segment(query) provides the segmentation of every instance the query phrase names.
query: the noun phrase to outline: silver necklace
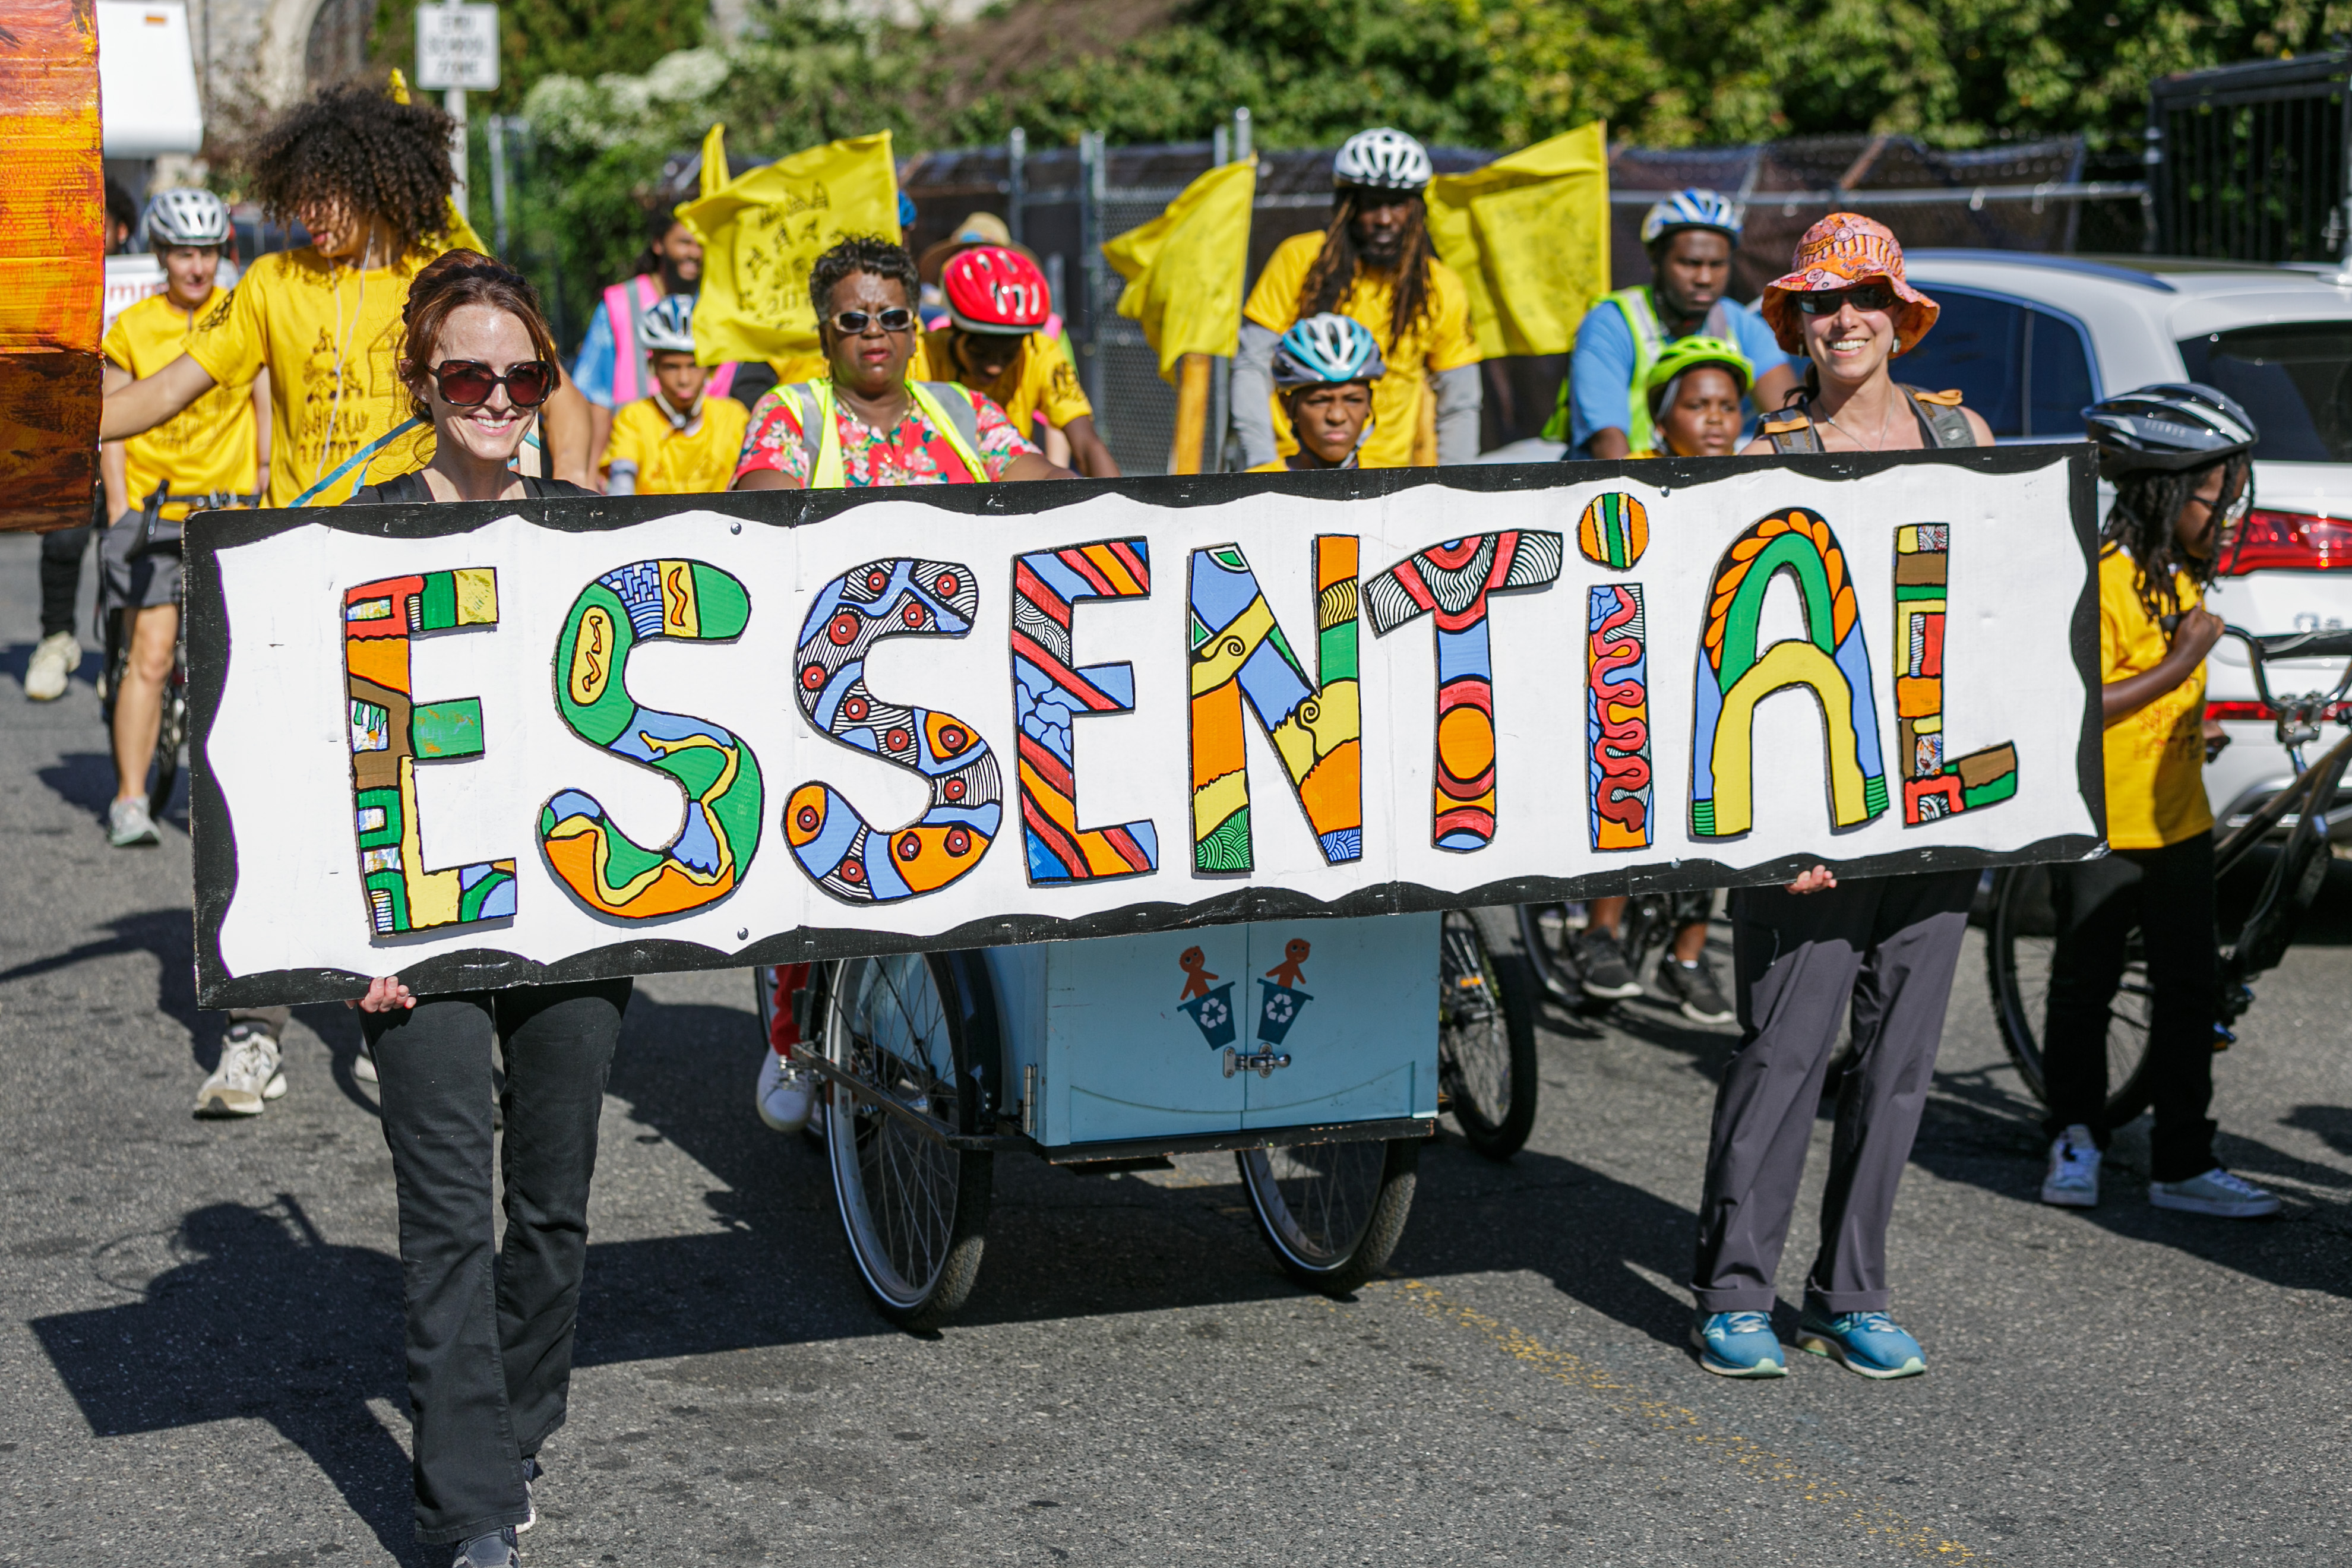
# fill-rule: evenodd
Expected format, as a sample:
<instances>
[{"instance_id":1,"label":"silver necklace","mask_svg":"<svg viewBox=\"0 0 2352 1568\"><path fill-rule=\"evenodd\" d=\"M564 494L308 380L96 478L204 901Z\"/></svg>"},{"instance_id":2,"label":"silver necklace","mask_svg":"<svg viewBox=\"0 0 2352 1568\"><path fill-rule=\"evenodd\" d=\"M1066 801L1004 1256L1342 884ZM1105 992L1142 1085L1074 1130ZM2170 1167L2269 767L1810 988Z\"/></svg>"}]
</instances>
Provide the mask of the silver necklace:
<instances>
[{"instance_id":1,"label":"silver necklace","mask_svg":"<svg viewBox=\"0 0 2352 1568\"><path fill-rule=\"evenodd\" d=\"M1876 442L1866 446L1865 449L1876 452L1885 450L1884 443L1894 419L1895 409L1891 405L1883 416ZM1859 434L1843 426L1834 416L1824 416L1824 422L1837 428L1856 441L1858 446L1865 445Z\"/></svg>"}]
</instances>

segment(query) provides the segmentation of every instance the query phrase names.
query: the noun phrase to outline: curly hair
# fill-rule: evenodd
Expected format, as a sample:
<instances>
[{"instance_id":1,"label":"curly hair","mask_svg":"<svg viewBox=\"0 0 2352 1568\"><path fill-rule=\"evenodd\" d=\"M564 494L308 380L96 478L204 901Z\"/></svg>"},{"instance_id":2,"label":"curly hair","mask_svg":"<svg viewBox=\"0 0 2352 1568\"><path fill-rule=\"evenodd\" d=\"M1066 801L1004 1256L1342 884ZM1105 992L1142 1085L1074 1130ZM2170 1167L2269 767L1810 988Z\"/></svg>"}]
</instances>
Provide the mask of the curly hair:
<instances>
[{"instance_id":1,"label":"curly hair","mask_svg":"<svg viewBox=\"0 0 2352 1568\"><path fill-rule=\"evenodd\" d=\"M431 421L430 406L419 390L426 384L428 365L435 357L440 334L449 316L460 307L478 304L504 310L522 322L532 342L535 354L551 366L559 364L559 355L535 289L520 273L496 259L462 248L445 253L419 271L410 284L403 314L404 340L397 359L402 380L410 389L412 412L419 420Z\"/></svg>"},{"instance_id":2,"label":"curly hair","mask_svg":"<svg viewBox=\"0 0 2352 1568\"><path fill-rule=\"evenodd\" d=\"M348 202L356 216L373 216L390 226L404 254L448 226L447 200L454 178L450 155L453 121L443 110L421 100L401 105L373 87L350 82L323 89L278 115L248 146L244 159L252 171L254 194L274 222L298 222L301 205L316 201Z\"/></svg>"},{"instance_id":3,"label":"curly hair","mask_svg":"<svg viewBox=\"0 0 2352 1568\"><path fill-rule=\"evenodd\" d=\"M1360 259L1351 229L1364 192L1352 186L1335 192L1331 219L1325 232L1323 247L1302 283L1297 311L1299 319L1338 310L1352 289ZM1412 214L1404 233L1396 268L1399 279L1392 297L1390 329L1383 351L1391 351L1406 337L1429 310L1431 267L1437 258L1426 227L1424 202L1418 196L1412 198ZM1373 193L1383 202L1395 200L1395 192Z\"/></svg>"},{"instance_id":4,"label":"curly hair","mask_svg":"<svg viewBox=\"0 0 2352 1568\"><path fill-rule=\"evenodd\" d=\"M2252 482L2251 457L2242 453L2220 463L2176 471L2141 470L2115 477L2116 498L2102 529L2102 539L2120 545L2136 563L2135 591L2144 610L2153 620L2178 614L2181 610L2175 574L2186 574L2200 594L2214 581L2221 559L2218 517L2209 555L2201 561L2181 550L2176 533L2177 521L2186 502L2217 467L2224 471L2221 496L2232 499Z\"/></svg>"},{"instance_id":5,"label":"curly hair","mask_svg":"<svg viewBox=\"0 0 2352 1568\"><path fill-rule=\"evenodd\" d=\"M832 291L840 282L861 272L900 283L910 309L919 302L921 284L915 259L906 247L878 236L852 236L844 237L817 258L808 279L814 313L821 326L829 320Z\"/></svg>"}]
</instances>

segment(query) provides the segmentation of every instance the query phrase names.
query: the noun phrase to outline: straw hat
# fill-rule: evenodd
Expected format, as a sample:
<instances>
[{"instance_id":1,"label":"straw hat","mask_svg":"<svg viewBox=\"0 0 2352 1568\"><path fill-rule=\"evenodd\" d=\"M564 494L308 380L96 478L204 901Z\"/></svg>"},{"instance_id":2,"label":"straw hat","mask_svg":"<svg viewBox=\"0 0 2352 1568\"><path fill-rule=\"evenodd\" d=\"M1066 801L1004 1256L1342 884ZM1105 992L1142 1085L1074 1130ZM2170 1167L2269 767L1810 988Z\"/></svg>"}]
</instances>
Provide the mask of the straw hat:
<instances>
[{"instance_id":1,"label":"straw hat","mask_svg":"<svg viewBox=\"0 0 2352 1568\"><path fill-rule=\"evenodd\" d=\"M949 237L926 247L918 258L919 274L925 283L939 283L946 259L961 251L981 246L1004 247L1014 250L1034 261L1036 253L1013 240L1007 222L996 214L978 210L966 216Z\"/></svg>"},{"instance_id":2,"label":"straw hat","mask_svg":"<svg viewBox=\"0 0 2352 1568\"><path fill-rule=\"evenodd\" d=\"M1906 283L1901 244L1884 224L1852 212L1832 213L1807 230L1797 245L1790 271L1765 286L1759 309L1782 350L1792 354L1803 353L1803 338L1793 294L1841 290L1873 279L1887 282L1902 302L1895 320L1895 354L1909 352L1933 326L1940 311L1936 302Z\"/></svg>"}]
</instances>

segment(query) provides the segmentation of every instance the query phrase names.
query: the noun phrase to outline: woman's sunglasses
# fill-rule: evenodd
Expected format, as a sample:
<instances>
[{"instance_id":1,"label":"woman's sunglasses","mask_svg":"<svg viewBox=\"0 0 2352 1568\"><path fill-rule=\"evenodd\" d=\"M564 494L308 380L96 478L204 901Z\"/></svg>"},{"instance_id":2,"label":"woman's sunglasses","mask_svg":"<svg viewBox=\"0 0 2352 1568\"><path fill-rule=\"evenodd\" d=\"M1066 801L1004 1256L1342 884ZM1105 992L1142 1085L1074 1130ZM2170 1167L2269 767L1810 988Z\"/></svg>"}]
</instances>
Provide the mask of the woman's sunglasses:
<instances>
[{"instance_id":1,"label":"woman's sunglasses","mask_svg":"<svg viewBox=\"0 0 2352 1568\"><path fill-rule=\"evenodd\" d=\"M1798 293L1793 298L1800 313L1810 316L1833 315L1849 301L1857 311L1882 311L1890 310L1897 301L1898 296L1891 286L1884 283L1869 283L1841 289Z\"/></svg>"},{"instance_id":2,"label":"woman's sunglasses","mask_svg":"<svg viewBox=\"0 0 2352 1568\"><path fill-rule=\"evenodd\" d=\"M877 312L856 310L844 310L834 316L832 323L838 332L851 336L863 335L872 327L877 326L885 332L897 333L909 331L915 322L912 310L895 306Z\"/></svg>"},{"instance_id":3,"label":"woman's sunglasses","mask_svg":"<svg viewBox=\"0 0 2352 1568\"><path fill-rule=\"evenodd\" d=\"M535 360L515 363L503 376L494 373L488 364L472 361L448 359L432 370L442 399L453 406L469 408L483 405L496 387L505 385L511 404L518 408L537 408L545 403L558 384L557 369L547 362Z\"/></svg>"}]
</instances>

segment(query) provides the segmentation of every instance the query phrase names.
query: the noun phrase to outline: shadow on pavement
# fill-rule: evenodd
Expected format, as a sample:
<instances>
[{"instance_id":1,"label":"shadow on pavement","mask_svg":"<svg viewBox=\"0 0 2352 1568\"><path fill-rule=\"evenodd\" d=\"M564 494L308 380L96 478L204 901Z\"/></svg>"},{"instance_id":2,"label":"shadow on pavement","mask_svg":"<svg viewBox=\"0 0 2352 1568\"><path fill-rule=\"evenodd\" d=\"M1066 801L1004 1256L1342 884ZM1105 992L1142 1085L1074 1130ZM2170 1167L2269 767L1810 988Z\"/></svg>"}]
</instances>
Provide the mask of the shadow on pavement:
<instances>
[{"instance_id":1,"label":"shadow on pavement","mask_svg":"<svg viewBox=\"0 0 2352 1568\"><path fill-rule=\"evenodd\" d=\"M135 912L107 922L108 938L85 942L65 952L0 970L0 984L66 970L89 961L134 952L148 952L158 960L158 1010L189 1028L203 1050L217 1053L217 1031L199 1031L194 977L193 927L190 910L182 907ZM111 790L110 770L106 789Z\"/></svg>"},{"instance_id":2,"label":"shadow on pavement","mask_svg":"<svg viewBox=\"0 0 2352 1568\"><path fill-rule=\"evenodd\" d=\"M398 1335L383 1331L401 1318L402 1283L397 1261L370 1248L324 1244L292 1195L280 1194L274 1205L251 1207L224 1202L190 1211L168 1243L169 1254L184 1259L137 1286L142 1298L127 1304L34 1320L30 1324L96 1436L102 1437L173 1429L240 1417L267 1420L313 1460L395 1560L421 1562L413 1544L408 1458L366 1403L379 1397L404 1412L406 1400Z\"/></svg>"}]
</instances>

